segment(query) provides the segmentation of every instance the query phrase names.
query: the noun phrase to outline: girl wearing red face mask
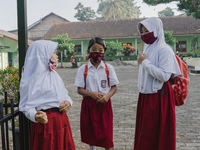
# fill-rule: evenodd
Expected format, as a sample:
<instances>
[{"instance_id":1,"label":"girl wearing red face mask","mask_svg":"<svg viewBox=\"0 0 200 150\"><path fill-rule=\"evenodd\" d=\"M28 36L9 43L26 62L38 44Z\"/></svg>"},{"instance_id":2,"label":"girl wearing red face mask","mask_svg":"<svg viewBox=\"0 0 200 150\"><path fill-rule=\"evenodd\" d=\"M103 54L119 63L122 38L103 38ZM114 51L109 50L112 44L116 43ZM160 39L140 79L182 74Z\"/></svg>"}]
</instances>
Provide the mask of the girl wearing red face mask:
<instances>
[{"instance_id":1,"label":"girl wearing red face mask","mask_svg":"<svg viewBox=\"0 0 200 150\"><path fill-rule=\"evenodd\" d=\"M114 69L110 64L105 64L102 60L105 53L106 49L105 41L98 37L96 37L91 39L88 45L88 52L90 60L88 64L81 66L78 70L74 86L75 85L77 88L79 94L84 96L82 101L80 125L81 125L81 141L85 143L89 144L91 150L95 150L97 146L105 148L107 150L114 150L113 139L113 116L110 96L114 95L117 89L116 85L119 83Z\"/></svg>"},{"instance_id":2,"label":"girl wearing red face mask","mask_svg":"<svg viewBox=\"0 0 200 150\"><path fill-rule=\"evenodd\" d=\"M179 68L173 51L170 46L165 43L162 21L159 18L153 17L141 21L138 25L138 30L141 35L141 39L145 42L143 54L139 53L138 58L139 67L138 82L139 97L138 100L136 121L135 136L134 150L175 150L176 148L175 110L175 99L172 87L169 81L169 79L174 77L180 75Z\"/></svg>"}]
</instances>

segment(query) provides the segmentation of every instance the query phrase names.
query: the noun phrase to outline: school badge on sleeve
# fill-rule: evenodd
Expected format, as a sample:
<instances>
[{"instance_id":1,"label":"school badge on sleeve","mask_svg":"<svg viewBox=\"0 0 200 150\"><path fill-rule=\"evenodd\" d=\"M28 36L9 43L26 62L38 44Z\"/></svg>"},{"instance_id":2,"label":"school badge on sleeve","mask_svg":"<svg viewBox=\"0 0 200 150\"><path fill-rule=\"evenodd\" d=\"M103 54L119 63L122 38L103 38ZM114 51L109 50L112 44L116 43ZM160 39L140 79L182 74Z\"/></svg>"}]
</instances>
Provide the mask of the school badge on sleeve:
<instances>
[{"instance_id":1,"label":"school badge on sleeve","mask_svg":"<svg viewBox=\"0 0 200 150\"><path fill-rule=\"evenodd\" d=\"M101 80L101 87L104 88L106 87L106 80Z\"/></svg>"}]
</instances>

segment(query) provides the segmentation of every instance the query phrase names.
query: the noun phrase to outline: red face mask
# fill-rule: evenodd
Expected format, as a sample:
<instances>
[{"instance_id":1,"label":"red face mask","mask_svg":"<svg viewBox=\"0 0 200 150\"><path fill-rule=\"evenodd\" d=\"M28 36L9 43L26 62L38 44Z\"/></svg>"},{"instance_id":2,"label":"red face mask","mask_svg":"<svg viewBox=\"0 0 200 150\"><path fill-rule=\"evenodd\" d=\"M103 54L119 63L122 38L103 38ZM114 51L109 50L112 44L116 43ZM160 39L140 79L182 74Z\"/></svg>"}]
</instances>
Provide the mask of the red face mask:
<instances>
[{"instance_id":1,"label":"red face mask","mask_svg":"<svg viewBox=\"0 0 200 150\"><path fill-rule=\"evenodd\" d=\"M155 42L157 39L158 38L154 36L154 32L151 32L143 35L141 35L141 39L147 44L151 44Z\"/></svg>"},{"instance_id":2,"label":"red face mask","mask_svg":"<svg viewBox=\"0 0 200 150\"><path fill-rule=\"evenodd\" d=\"M94 63L98 63L99 62L103 59L104 55L104 53L95 52L91 52L93 53L90 53L90 58Z\"/></svg>"}]
</instances>

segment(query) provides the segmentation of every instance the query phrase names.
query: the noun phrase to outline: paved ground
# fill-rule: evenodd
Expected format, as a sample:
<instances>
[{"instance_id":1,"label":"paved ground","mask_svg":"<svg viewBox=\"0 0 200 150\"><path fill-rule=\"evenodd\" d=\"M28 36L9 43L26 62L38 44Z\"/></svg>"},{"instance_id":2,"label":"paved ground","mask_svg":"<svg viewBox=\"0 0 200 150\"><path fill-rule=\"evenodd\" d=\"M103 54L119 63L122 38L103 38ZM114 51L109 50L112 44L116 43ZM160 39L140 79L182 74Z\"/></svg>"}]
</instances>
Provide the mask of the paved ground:
<instances>
[{"instance_id":1,"label":"paved ground","mask_svg":"<svg viewBox=\"0 0 200 150\"><path fill-rule=\"evenodd\" d=\"M137 81L138 66L114 66L120 83L118 86L118 90L116 94L112 98L112 102L114 118L114 144L116 150L133 150L135 124L137 101L138 97ZM187 101L185 105L176 108L177 132L176 140L177 138L177 150L200 150L200 75L190 75L190 80L189 93ZM88 146L85 144L80 142L80 112L82 96L78 95L76 88L73 84L77 73L77 69L66 68L60 69L62 68L56 70L61 76L65 84L74 103L68 114L70 121L72 129L73 135L77 150L87 150Z\"/></svg>"}]
</instances>

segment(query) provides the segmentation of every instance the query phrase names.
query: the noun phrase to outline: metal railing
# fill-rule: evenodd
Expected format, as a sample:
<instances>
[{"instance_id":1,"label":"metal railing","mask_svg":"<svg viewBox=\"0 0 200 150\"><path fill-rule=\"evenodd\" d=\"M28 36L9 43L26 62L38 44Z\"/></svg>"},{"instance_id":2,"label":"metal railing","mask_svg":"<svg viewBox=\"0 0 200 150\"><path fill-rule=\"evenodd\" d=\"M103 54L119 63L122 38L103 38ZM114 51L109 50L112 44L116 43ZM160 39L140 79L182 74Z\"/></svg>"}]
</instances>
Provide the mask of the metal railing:
<instances>
[{"instance_id":1,"label":"metal railing","mask_svg":"<svg viewBox=\"0 0 200 150\"><path fill-rule=\"evenodd\" d=\"M18 110L18 103L16 104L15 105L13 99L10 99L10 103L8 103L7 94L7 92L5 92L5 102L0 102L0 124L1 130L0 128L1 134L1 142L0 149L5 150L29 150L30 148L30 143L29 139L30 131L30 121L26 119L23 113ZM15 120L16 116L18 118L19 126L20 127L16 127L15 123L16 121ZM19 95L18 98L19 100Z\"/></svg>"}]
</instances>

